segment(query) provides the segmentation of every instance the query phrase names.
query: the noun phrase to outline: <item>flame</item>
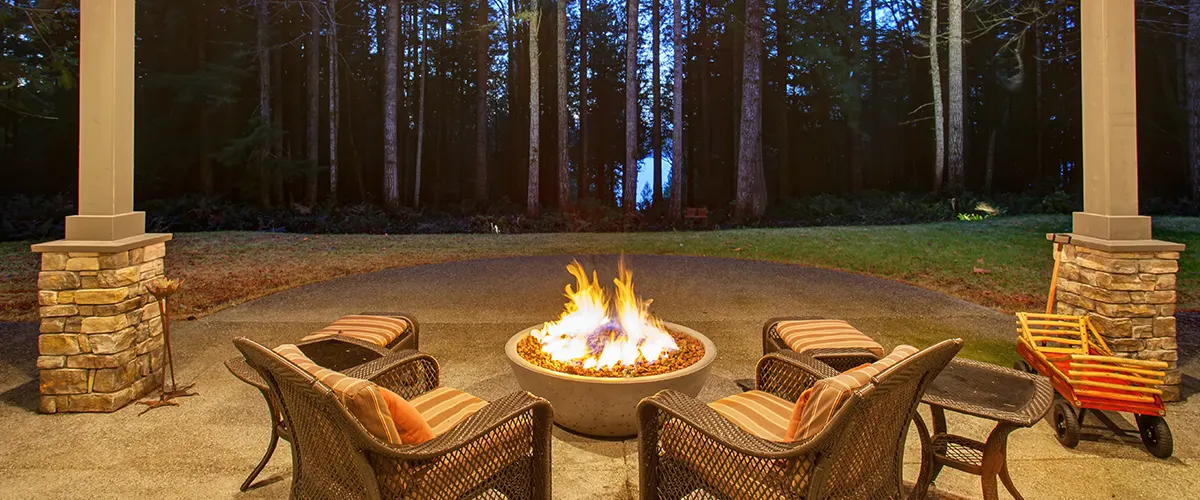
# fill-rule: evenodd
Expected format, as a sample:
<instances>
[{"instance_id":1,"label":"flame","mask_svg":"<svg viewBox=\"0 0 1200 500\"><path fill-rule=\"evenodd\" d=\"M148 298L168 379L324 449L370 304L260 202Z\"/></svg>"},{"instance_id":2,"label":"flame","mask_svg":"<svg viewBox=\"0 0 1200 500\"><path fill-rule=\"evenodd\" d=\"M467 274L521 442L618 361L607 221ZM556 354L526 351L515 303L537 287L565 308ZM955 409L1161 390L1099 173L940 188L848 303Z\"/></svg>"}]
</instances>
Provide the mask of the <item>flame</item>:
<instances>
[{"instance_id":1,"label":"flame","mask_svg":"<svg viewBox=\"0 0 1200 500\"><path fill-rule=\"evenodd\" d=\"M661 321L647 313L651 300L644 301L635 294L631 271L625 268L623 256L619 263L618 276L614 281L615 288L611 294L602 287L595 271L590 277L578 261L574 261L566 268L576 281L575 286L567 285L564 291L568 301L559 320L545 323L541 329L534 329L529 335L540 341L542 348L554 361L578 364L586 369L610 369L633 366L640 363L654 363L679 348L666 330Z\"/></svg>"}]
</instances>

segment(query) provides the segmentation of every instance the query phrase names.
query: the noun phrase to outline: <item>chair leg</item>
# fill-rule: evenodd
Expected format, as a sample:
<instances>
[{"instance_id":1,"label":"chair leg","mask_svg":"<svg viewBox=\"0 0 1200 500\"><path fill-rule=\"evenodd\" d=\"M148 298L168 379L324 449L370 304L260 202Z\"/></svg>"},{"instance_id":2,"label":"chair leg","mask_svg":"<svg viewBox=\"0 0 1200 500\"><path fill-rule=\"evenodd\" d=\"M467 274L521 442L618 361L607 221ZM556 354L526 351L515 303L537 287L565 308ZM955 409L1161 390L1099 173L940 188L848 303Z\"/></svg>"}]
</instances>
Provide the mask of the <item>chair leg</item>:
<instances>
[{"instance_id":1,"label":"chair leg","mask_svg":"<svg viewBox=\"0 0 1200 500\"><path fill-rule=\"evenodd\" d=\"M248 490L256 478L266 466L276 448L279 439L278 430L272 425L271 437L266 451L263 457L259 463L250 474L241 486L240 491L244 492Z\"/></svg>"},{"instance_id":2,"label":"chair leg","mask_svg":"<svg viewBox=\"0 0 1200 500\"><path fill-rule=\"evenodd\" d=\"M1002 465L999 477L1002 483L1015 500L1024 500L1023 496L1019 494L1013 482L1008 470L1007 463Z\"/></svg>"}]
</instances>

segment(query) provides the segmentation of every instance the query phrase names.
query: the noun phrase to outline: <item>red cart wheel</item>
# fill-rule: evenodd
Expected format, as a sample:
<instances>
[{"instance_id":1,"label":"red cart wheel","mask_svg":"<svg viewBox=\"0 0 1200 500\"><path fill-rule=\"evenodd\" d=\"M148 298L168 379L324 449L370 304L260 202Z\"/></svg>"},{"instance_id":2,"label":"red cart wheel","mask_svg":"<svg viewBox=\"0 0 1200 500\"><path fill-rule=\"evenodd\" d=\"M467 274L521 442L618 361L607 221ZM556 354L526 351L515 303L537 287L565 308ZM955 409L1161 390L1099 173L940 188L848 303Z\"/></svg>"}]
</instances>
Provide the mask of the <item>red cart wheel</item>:
<instances>
[{"instance_id":1,"label":"red cart wheel","mask_svg":"<svg viewBox=\"0 0 1200 500\"><path fill-rule=\"evenodd\" d=\"M1013 367L1015 370L1023 372L1032 374L1036 373L1029 363L1022 359L1014 362Z\"/></svg>"},{"instance_id":2,"label":"red cart wheel","mask_svg":"<svg viewBox=\"0 0 1200 500\"><path fill-rule=\"evenodd\" d=\"M1143 443L1151 454L1157 458L1164 459L1171 457L1173 453L1173 438L1169 426L1162 417L1151 415L1136 415L1136 420Z\"/></svg>"},{"instance_id":3,"label":"red cart wheel","mask_svg":"<svg viewBox=\"0 0 1200 500\"><path fill-rule=\"evenodd\" d=\"M1060 398L1056 398L1052 408L1050 422L1055 431L1057 439L1061 445L1067 448L1074 448L1078 445L1080 424L1079 420L1074 407L1064 399Z\"/></svg>"}]
</instances>

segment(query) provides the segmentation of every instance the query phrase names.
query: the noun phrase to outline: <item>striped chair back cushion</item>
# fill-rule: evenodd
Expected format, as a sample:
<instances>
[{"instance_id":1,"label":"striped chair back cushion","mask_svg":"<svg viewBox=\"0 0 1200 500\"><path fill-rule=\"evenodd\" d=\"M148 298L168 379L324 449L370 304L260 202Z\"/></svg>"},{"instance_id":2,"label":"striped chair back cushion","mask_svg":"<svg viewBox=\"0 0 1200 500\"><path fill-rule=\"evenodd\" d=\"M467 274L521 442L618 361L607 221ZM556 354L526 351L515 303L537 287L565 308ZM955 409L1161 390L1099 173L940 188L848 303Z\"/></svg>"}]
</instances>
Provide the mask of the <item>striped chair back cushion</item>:
<instances>
[{"instance_id":1,"label":"striped chair back cushion","mask_svg":"<svg viewBox=\"0 0 1200 500\"><path fill-rule=\"evenodd\" d=\"M366 380L350 377L338 372L321 367L310 359L295 345L285 344L274 349L277 353L314 377L321 383L330 388L342 403L367 431L381 440L391 445L414 444L426 441L434 437L431 427L411 404L395 393Z\"/></svg>"},{"instance_id":2,"label":"striped chair back cushion","mask_svg":"<svg viewBox=\"0 0 1200 500\"><path fill-rule=\"evenodd\" d=\"M410 324L402 318L394 317L362 315L349 315L341 318L324 328L302 338L302 341L320 340L338 335L345 336L372 343L381 347L386 347L407 331Z\"/></svg>"},{"instance_id":3,"label":"striped chair back cushion","mask_svg":"<svg viewBox=\"0 0 1200 500\"><path fill-rule=\"evenodd\" d=\"M435 436L441 435L481 409L489 403L484 400L460 390L448 387L440 387L412 399L411 404L430 426Z\"/></svg>"},{"instance_id":4,"label":"striped chair back cushion","mask_svg":"<svg viewBox=\"0 0 1200 500\"><path fill-rule=\"evenodd\" d=\"M795 405L787 400L766 392L755 390L733 395L708 404L709 406L723 416L749 433L765 440L786 442L789 419Z\"/></svg>"},{"instance_id":5,"label":"striped chair back cushion","mask_svg":"<svg viewBox=\"0 0 1200 500\"><path fill-rule=\"evenodd\" d=\"M813 349L832 348L856 348L869 350L879 357L883 357L884 353L883 346L845 321L839 320L789 320L777 323L775 327L780 337L793 351L802 352Z\"/></svg>"},{"instance_id":6,"label":"striped chair back cushion","mask_svg":"<svg viewBox=\"0 0 1200 500\"><path fill-rule=\"evenodd\" d=\"M916 348L904 344L895 348L892 353L876 362L853 369L836 376L820 380L802 394L795 405L786 432L787 441L797 441L812 438L821 432L829 423L836 413L855 391L867 385L872 379L896 364L918 352Z\"/></svg>"}]
</instances>

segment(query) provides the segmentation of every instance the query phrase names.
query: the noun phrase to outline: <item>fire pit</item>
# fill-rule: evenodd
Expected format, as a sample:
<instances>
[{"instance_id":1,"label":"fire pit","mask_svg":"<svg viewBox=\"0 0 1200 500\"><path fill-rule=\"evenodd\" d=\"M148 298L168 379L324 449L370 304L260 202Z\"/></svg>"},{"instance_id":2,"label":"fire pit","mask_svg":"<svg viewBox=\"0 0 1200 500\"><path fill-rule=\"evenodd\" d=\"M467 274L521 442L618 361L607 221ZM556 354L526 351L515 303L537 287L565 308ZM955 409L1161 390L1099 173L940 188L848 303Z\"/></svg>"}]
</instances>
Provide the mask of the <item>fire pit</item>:
<instances>
[{"instance_id":1,"label":"fire pit","mask_svg":"<svg viewBox=\"0 0 1200 500\"><path fill-rule=\"evenodd\" d=\"M639 401L664 389L673 389L696 397L707 380L710 366L716 355L715 346L708 338L684 326L662 322L648 313L649 301L643 301L634 294L632 278L622 259L612 294L602 287L594 272L590 278L577 261L566 268L576 279L575 287L568 285L566 309L559 320L521 331L508 341L506 351L518 383L522 389L549 400L554 408L556 424L584 435L607 437L627 437L637 434L636 407Z\"/></svg>"}]
</instances>

